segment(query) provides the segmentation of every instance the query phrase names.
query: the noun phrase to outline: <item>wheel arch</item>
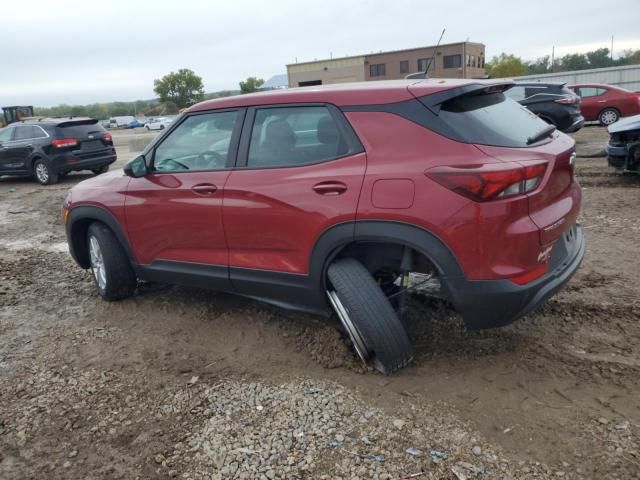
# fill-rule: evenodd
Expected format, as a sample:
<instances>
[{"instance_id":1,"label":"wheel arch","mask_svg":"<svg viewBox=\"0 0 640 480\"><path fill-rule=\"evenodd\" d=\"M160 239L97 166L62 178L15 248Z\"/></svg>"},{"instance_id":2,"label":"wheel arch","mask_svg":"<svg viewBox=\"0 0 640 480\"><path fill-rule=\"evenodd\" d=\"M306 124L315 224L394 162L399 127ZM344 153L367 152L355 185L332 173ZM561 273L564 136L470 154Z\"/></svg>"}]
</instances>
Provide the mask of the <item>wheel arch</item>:
<instances>
[{"instance_id":1,"label":"wheel arch","mask_svg":"<svg viewBox=\"0 0 640 480\"><path fill-rule=\"evenodd\" d=\"M331 227L321 235L315 245L311 256L309 272L312 285L323 293L326 288L326 275L329 264L343 251L349 246L359 242L385 243L409 247L426 257L438 270L443 288L447 288L447 278L463 276L464 274L457 260L451 251L438 236L423 228L401 222L387 221L357 221L347 222Z\"/></svg>"},{"instance_id":2,"label":"wheel arch","mask_svg":"<svg viewBox=\"0 0 640 480\"><path fill-rule=\"evenodd\" d=\"M95 222L101 222L114 232L118 240L123 247L134 269L137 270L137 263L134 256L127 239L120 225L113 214L104 208L96 206L80 206L72 208L69 214L66 225L66 233L70 252L75 261L83 268L89 268L89 257L87 241L87 232L90 225Z\"/></svg>"}]
</instances>

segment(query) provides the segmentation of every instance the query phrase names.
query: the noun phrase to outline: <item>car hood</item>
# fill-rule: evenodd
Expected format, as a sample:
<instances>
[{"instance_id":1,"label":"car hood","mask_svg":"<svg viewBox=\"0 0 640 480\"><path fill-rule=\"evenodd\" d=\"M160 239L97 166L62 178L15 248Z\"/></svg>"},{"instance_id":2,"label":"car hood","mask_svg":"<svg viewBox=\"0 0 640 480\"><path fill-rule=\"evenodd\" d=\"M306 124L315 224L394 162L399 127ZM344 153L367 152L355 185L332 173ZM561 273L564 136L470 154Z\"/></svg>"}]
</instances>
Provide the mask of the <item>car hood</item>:
<instances>
[{"instance_id":1,"label":"car hood","mask_svg":"<svg viewBox=\"0 0 640 480\"><path fill-rule=\"evenodd\" d=\"M125 175L122 169L117 169L85 180L77 184L72 190L90 190L98 188L107 188L115 190L125 187L131 178Z\"/></svg>"},{"instance_id":2,"label":"car hood","mask_svg":"<svg viewBox=\"0 0 640 480\"><path fill-rule=\"evenodd\" d=\"M640 130L640 115L637 115L629 117L623 118L612 124L608 126L608 132L611 134L626 131L636 130Z\"/></svg>"}]
</instances>

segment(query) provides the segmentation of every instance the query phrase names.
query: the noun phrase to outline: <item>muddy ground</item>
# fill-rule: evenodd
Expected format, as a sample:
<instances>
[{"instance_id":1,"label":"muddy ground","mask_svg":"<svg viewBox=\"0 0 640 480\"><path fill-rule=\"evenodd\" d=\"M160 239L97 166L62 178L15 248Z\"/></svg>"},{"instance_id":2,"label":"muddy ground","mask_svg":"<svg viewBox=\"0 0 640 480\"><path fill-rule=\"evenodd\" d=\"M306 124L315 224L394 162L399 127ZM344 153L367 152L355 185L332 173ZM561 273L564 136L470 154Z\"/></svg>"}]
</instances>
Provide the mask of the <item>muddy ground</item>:
<instances>
[{"instance_id":1,"label":"muddy ground","mask_svg":"<svg viewBox=\"0 0 640 480\"><path fill-rule=\"evenodd\" d=\"M481 332L466 332L456 314L440 301L412 298L407 321L417 353L413 365L388 378L360 366L334 329L314 318L282 311L230 295L158 285L143 285L133 299L116 303L103 302L95 293L89 273L78 268L67 253L59 211L66 190L89 175L74 173L55 186L41 187L29 180L0 179L0 478L393 478L495 478L640 479L640 245L640 178L628 178L609 172L604 158L577 158L577 176L585 191L581 222L588 236L588 251L581 269L564 290L538 311L506 328ZM591 126L575 134L579 156L596 153L606 141L606 130ZM132 155L122 134L117 136L121 163Z\"/></svg>"}]
</instances>

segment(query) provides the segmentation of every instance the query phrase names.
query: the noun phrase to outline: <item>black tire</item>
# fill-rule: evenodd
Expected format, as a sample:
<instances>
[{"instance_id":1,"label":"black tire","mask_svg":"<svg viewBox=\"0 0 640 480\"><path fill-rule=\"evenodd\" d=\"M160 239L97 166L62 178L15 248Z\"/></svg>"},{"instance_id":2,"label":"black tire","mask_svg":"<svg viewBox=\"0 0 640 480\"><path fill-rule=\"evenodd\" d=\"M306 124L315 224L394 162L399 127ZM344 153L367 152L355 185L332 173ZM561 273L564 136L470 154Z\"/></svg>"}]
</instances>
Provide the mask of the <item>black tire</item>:
<instances>
[{"instance_id":1,"label":"black tire","mask_svg":"<svg viewBox=\"0 0 640 480\"><path fill-rule=\"evenodd\" d=\"M87 234L87 244L91 265L91 272L98 292L105 300L112 301L124 299L133 295L137 285L137 279L127 255L117 238L111 230L100 222L94 222L89 227ZM104 286L98 279L99 274L97 271L95 259L92 255L92 243L95 239L102 255L102 264L104 268Z\"/></svg>"},{"instance_id":2,"label":"black tire","mask_svg":"<svg viewBox=\"0 0 640 480\"><path fill-rule=\"evenodd\" d=\"M59 179L58 174L52 167L50 163L46 160L38 158L33 163L33 175L36 181L37 181L42 185L51 185L57 183Z\"/></svg>"},{"instance_id":3,"label":"black tire","mask_svg":"<svg viewBox=\"0 0 640 480\"><path fill-rule=\"evenodd\" d=\"M329 266L328 273L330 284L328 293L330 297L335 294L360 338L356 339L335 307L338 317L347 331L359 355L382 373L389 374L407 365L413 358L413 349L406 332L391 304L368 270L357 260L349 258L338 260ZM359 351L358 344L364 345L366 352Z\"/></svg>"},{"instance_id":4,"label":"black tire","mask_svg":"<svg viewBox=\"0 0 640 480\"><path fill-rule=\"evenodd\" d=\"M163 130L165 127L165 126L161 124L159 128L161 129L159 130Z\"/></svg>"},{"instance_id":5,"label":"black tire","mask_svg":"<svg viewBox=\"0 0 640 480\"><path fill-rule=\"evenodd\" d=\"M150 128L147 124L145 127L147 131L150 131Z\"/></svg>"},{"instance_id":6,"label":"black tire","mask_svg":"<svg viewBox=\"0 0 640 480\"><path fill-rule=\"evenodd\" d=\"M103 173L106 173L109 169L109 164L105 164L98 168L96 168L91 170L95 175L99 175Z\"/></svg>"},{"instance_id":7,"label":"black tire","mask_svg":"<svg viewBox=\"0 0 640 480\"><path fill-rule=\"evenodd\" d=\"M614 108L607 108L600 112L598 118L599 122L602 126L606 126L610 125L614 123L620 119L620 112Z\"/></svg>"}]
</instances>

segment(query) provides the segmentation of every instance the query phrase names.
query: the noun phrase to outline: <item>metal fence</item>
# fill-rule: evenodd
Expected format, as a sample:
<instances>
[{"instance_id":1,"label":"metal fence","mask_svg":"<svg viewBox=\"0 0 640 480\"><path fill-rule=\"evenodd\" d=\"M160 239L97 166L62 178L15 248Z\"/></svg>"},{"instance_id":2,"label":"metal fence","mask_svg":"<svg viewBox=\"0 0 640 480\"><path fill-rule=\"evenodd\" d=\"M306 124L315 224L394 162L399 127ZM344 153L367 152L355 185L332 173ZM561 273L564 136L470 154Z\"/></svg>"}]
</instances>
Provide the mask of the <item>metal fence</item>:
<instances>
[{"instance_id":1,"label":"metal fence","mask_svg":"<svg viewBox=\"0 0 640 480\"><path fill-rule=\"evenodd\" d=\"M632 65L628 66L611 67L567 72L523 76L512 78L516 81L565 82L570 84L589 83L593 83L608 84L634 91L640 91L640 65Z\"/></svg>"}]
</instances>

